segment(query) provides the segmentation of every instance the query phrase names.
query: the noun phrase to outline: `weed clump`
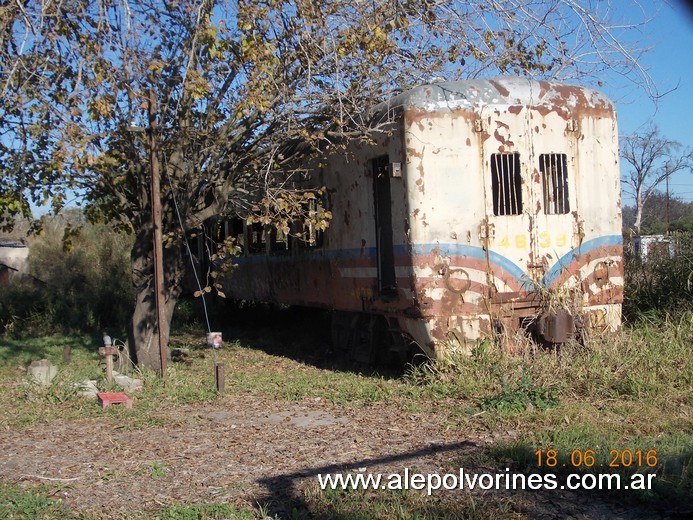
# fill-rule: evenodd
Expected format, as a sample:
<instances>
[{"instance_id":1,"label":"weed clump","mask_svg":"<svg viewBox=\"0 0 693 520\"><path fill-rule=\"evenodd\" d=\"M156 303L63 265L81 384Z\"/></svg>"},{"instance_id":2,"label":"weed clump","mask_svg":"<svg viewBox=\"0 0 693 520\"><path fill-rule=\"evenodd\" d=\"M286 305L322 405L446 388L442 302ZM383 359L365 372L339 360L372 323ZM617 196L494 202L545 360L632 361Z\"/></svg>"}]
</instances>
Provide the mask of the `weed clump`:
<instances>
[{"instance_id":1,"label":"weed clump","mask_svg":"<svg viewBox=\"0 0 693 520\"><path fill-rule=\"evenodd\" d=\"M544 410L558 406L559 402L558 397L558 385L554 385L547 387L537 385L531 377L527 374L523 374L519 381L513 384L504 386L501 391L496 394L481 399L481 406L485 409L495 409L499 411L524 411L533 409Z\"/></svg>"},{"instance_id":2,"label":"weed clump","mask_svg":"<svg viewBox=\"0 0 693 520\"><path fill-rule=\"evenodd\" d=\"M663 318L668 315L677 317L693 312L693 236L689 232L674 235L673 257L669 255L670 249L652 251L645 259L629 247L624 248L625 273L623 314L625 319L632 322L642 319Z\"/></svg>"}]
</instances>

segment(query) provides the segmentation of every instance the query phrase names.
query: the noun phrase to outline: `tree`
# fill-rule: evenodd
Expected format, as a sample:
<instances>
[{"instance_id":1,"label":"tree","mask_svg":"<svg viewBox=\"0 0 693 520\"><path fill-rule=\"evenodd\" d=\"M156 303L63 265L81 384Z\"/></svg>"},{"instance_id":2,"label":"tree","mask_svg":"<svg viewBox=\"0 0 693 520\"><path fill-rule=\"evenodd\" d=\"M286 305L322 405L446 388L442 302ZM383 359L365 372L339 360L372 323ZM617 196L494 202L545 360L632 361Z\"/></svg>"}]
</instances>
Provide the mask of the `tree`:
<instances>
[{"instance_id":1,"label":"tree","mask_svg":"<svg viewBox=\"0 0 693 520\"><path fill-rule=\"evenodd\" d=\"M676 172L693 171L693 151L687 149L683 151L680 143L662 137L656 125L650 124L642 133L621 137L621 156L627 163L629 170L623 180L630 190L635 202L635 217L634 226L636 233L640 234L642 224L643 208L650 198L656 193L656 189Z\"/></svg>"},{"instance_id":2,"label":"tree","mask_svg":"<svg viewBox=\"0 0 693 520\"><path fill-rule=\"evenodd\" d=\"M322 152L339 146L345 136L367 140L377 124L365 109L410 86L443 74L450 79L502 73L525 74L542 78L579 78L596 84L606 68L621 72L651 91L652 83L637 62L643 50L623 44L646 18L630 25L611 21L614 14L609 2L586 3L575 0L549 0L531 4L518 0L503 2L444 0L191 0L130 2L123 0L16 0L0 7L0 56L2 71L0 166L4 182L0 186L0 215L27 212L30 204L51 200L57 210L75 193L93 220L105 220L133 234L132 269L137 296L129 339L138 363L153 368L160 366L153 317L150 195L149 191L150 147L156 143L162 174L163 228L167 244L164 255L168 318L177 300L184 271L184 236L209 217L230 212L252 218L254 210L264 210L263 218L272 220L280 208L302 209L301 173L286 168L297 155ZM133 124L149 133L131 132Z\"/></svg>"}]
</instances>

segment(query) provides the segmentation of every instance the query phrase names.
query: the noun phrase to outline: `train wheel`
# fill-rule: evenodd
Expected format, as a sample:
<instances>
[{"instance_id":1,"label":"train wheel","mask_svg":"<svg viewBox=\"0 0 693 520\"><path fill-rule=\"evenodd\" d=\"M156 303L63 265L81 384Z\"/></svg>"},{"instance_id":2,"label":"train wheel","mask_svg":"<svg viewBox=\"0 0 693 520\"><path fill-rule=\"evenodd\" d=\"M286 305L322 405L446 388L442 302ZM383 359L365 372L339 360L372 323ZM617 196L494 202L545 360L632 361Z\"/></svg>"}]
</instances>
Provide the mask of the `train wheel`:
<instances>
[{"instance_id":1,"label":"train wheel","mask_svg":"<svg viewBox=\"0 0 693 520\"><path fill-rule=\"evenodd\" d=\"M362 365L369 366L373 365L375 360L374 337L376 330L376 317L368 314L361 314L352 335L353 340L352 344L351 355L352 360Z\"/></svg>"},{"instance_id":2,"label":"train wheel","mask_svg":"<svg viewBox=\"0 0 693 520\"><path fill-rule=\"evenodd\" d=\"M331 330L333 350L336 355L365 366L377 366L385 368L400 370L408 363L412 362L414 352L412 340L402 333L395 319L389 320L383 316L363 313L352 313L335 311L332 315L332 325Z\"/></svg>"},{"instance_id":3,"label":"train wheel","mask_svg":"<svg viewBox=\"0 0 693 520\"><path fill-rule=\"evenodd\" d=\"M374 317L369 314L335 311L332 316L332 324L331 328L332 344L335 355L344 359L366 365L373 364L373 345Z\"/></svg>"},{"instance_id":4,"label":"train wheel","mask_svg":"<svg viewBox=\"0 0 693 520\"><path fill-rule=\"evenodd\" d=\"M399 327L395 318L389 320L384 317L378 317L375 326L373 345L375 363L379 366L392 369L401 370L407 363L411 362L412 356L411 341L403 333Z\"/></svg>"},{"instance_id":5,"label":"train wheel","mask_svg":"<svg viewBox=\"0 0 693 520\"><path fill-rule=\"evenodd\" d=\"M350 313L338 311L333 311L331 318L331 340L333 352L338 356L342 357L347 355L351 349L352 338L352 334L355 324L359 316L355 313Z\"/></svg>"}]
</instances>

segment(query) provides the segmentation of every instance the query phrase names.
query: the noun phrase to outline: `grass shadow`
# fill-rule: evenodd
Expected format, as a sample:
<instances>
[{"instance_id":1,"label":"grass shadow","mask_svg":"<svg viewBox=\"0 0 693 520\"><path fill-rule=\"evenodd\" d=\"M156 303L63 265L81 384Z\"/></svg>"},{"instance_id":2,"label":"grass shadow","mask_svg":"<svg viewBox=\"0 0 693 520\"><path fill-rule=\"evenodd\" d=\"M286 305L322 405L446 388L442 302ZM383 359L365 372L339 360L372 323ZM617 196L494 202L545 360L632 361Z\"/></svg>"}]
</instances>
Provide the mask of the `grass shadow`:
<instances>
[{"instance_id":1,"label":"grass shadow","mask_svg":"<svg viewBox=\"0 0 693 520\"><path fill-rule=\"evenodd\" d=\"M557 474L557 488L541 488L525 485L530 481L528 475L539 471L508 466L508 460L489 461L482 447L470 442L458 442L449 444L428 446L421 449L374 458L365 458L345 464L331 464L306 468L259 481L264 490L253 499L276 518L322 518L339 519L394 518L476 519L497 518L615 518L646 519L663 518L676 519L690 518L690 496L677 496L675 503L660 496L647 497L630 490L597 491L585 489L571 490L560 487L567 477L567 473ZM499 478L504 483L506 475L512 484L505 487L501 485L491 490L476 486L472 490L467 479L463 488L446 489L439 487L429 494L425 488L412 486L414 480L400 480L405 474L405 468L411 469L410 478L416 471L417 460L441 453L458 461L464 460L464 473L469 477ZM317 476L340 474L344 475L381 475L380 487L321 489ZM435 473L450 482L449 478L459 475L460 467L453 463ZM533 454L518 453L517 447L505 453L508 457L519 458ZM527 477L522 485L516 485L512 479L520 473ZM391 483L406 485L406 489L390 488ZM525 452L532 449L525 445Z\"/></svg>"},{"instance_id":2,"label":"grass shadow","mask_svg":"<svg viewBox=\"0 0 693 520\"><path fill-rule=\"evenodd\" d=\"M62 336L20 339L12 339L0 336L0 364L27 365L35 360L46 359L54 363L63 362L67 353L65 349L69 349L70 355L81 354L98 354L98 348L101 344L101 338L94 336Z\"/></svg>"},{"instance_id":3,"label":"grass shadow","mask_svg":"<svg viewBox=\"0 0 693 520\"><path fill-rule=\"evenodd\" d=\"M404 367L392 367L371 366L355 362L337 355L332 351L331 336L331 315L329 310L295 306L281 306L265 303L238 302L216 298L207 304L211 330L222 332L224 342L238 342L249 348L259 350L274 356L284 357L300 363L337 372L352 372L367 376L376 376L388 379L402 377ZM184 305L194 309L196 316L194 321L190 319L190 311L186 309L186 326L190 329L200 329L200 334L206 327L200 298L187 301ZM174 320L174 330L181 330Z\"/></svg>"}]
</instances>

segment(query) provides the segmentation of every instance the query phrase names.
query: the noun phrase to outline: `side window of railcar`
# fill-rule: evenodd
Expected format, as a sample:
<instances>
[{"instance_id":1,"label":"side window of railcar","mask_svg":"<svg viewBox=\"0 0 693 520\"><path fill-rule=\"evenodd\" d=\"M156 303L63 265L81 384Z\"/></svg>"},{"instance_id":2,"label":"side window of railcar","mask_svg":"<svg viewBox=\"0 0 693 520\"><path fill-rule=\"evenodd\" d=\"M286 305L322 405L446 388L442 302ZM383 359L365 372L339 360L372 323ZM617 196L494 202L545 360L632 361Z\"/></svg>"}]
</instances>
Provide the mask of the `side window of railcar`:
<instances>
[{"instance_id":1,"label":"side window of railcar","mask_svg":"<svg viewBox=\"0 0 693 520\"><path fill-rule=\"evenodd\" d=\"M494 215L498 216L503 215L518 215L522 213L522 185L520 153L499 153L491 155L491 166L492 186L493 208Z\"/></svg>"},{"instance_id":2,"label":"side window of railcar","mask_svg":"<svg viewBox=\"0 0 693 520\"><path fill-rule=\"evenodd\" d=\"M273 254L289 252L291 243L289 235L271 225L266 225L256 222L246 227L246 240L248 251L255 254L268 252Z\"/></svg>"},{"instance_id":3,"label":"side window of railcar","mask_svg":"<svg viewBox=\"0 0 693 520\"><path fill-rule=\"evenodd\" d=\"M542 176L543 194L543 206L546 214L565 214L569 212L568 181L567 158L566 154L541 154L539 157L539 168Z\"/></svg>"},{"instance_id":4,"label":"side window of railcar","mask_svg":"<svg viewBox=\"0 0 693 520\"><path fill-rule=\"evenodd\" d=\"M246 241L248 249L250 253L262 253L266 251L267 240L269 233L269 227L257 222L247 226Z\"/></svg>"},{"instance_id":5,"label":"side window of railcar","mask_svg":"<svg viewBox=\"0 0 693 520\"><path fill-rule=\"evenodd\" d=\"M241 248L240 253L243 253L245 247L244 224L243 220L239 218L234 218L228 222L228 235L234 238L235 244Z\"/></svg>"},{"instance_id":6,"label":"side window of railcar","mask_svg":"<svg viewBox=\"0 0 693 520\"><path fill-rule=\"evenodd\" d=\"M285 233L282 229L278 229L272 225L271 230L270 239L270 251L273 253L285 253L289 251L291 247L291 242L289 234Z\"/></svg>"},{"instance_id":7,"label":"side window of railcar","mask_svg":"<svg viewBox=\"0 0 693 520\"><path fill-rule=\"evenodd\" d=\"M307 210L308 219L305 221L296 223L298 233L300 237L299 242L300 247L305 248L318 248L323 246L324 238L324 232L315 225L312 220L317 218L318 198L307 200L308 207Z\"/></svg>"},{"instance_id":8,"label":"side window of railcar","mask_svg":"<svg viewBox=\"0 0 693 520\"><path fill-rule=\"evenodd\" d=\"M214 255L218 253L219 245L225 240L228 235L227 228L228 222L222 218L215 218L208 221L207 228L207 232L204 238L204 246L206 253L210 258Z\"/></svg>"},{"instance_id":9,"label":"side window of railcar","mask_svg":"<svg viewBox=\"0 0 693 520\"><path fill-rule=\"evenodd\" d=\"M219 243L223 241L227 236L226 221L221 219L216 219L211 222L210 229L210 234L211 238L215 243Z\"/></svg>"}]
</instances>

